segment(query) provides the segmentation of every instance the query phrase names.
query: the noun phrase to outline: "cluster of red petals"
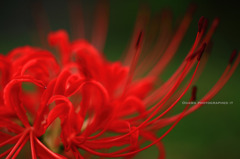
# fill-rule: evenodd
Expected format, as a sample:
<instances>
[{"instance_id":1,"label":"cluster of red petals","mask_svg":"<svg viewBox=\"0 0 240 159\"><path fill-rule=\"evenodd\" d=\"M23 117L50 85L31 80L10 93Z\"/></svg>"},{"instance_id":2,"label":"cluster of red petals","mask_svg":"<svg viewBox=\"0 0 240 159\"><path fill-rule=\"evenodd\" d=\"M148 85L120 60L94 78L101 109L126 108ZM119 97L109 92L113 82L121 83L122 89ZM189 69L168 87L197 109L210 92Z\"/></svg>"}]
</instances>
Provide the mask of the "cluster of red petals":
<instances>
[{"instance_id":1,"label":"cluster of red petals","mask_svg":"<svg viewBox=\"0 0 240 159\"><path fill-rule=\"evenodd\" d=\"M86 41L80 40L70 42L67 33L62 30L50 33L48 38L50 46L56 47L60 55L55 57L51 52L29 46L17 48L13 50L5 56L0 55L0 144L1 152L0 157L15 158L27 142L30 143L32 158L89 158L93 155L105 157L122 157L131 158L143 150L153 145L157 146L159 150L159 158L164 158L164 150L161 139L167 135L179 121L182 118L202 106L201 104L187 105L182 112L170 117L165 116L182 98L199 76L206 62L205 52L218 20L214 20L208 32L205 35L206 21L203 17L199 23L199 29L195 41L186 58L173 75L159 86L158 78L174 55L191 21L191 14L187 14L176 33L165 47L162 55L155 59L157 55L153 53L147 58L139 59L142 51L143 35L142 31L136 39L136 43L127 56L128 65L124 66L119 62L108 62L99 51ZM224 86L235 70L240 60L240 55L233 61L236 51L222 76L216 84L200 101L209 101ZM171 125L167 131L160 136L157 135L158 130L167 125ZM196 86L189 100L194 101L196 97ZM152 141L146 148L140 146L147 141ZM119 148L115 152L111 148ZM189 80L186 75L192 75ZM137 65L137 61L142 62Z\"/></svg>"}]
</instances>

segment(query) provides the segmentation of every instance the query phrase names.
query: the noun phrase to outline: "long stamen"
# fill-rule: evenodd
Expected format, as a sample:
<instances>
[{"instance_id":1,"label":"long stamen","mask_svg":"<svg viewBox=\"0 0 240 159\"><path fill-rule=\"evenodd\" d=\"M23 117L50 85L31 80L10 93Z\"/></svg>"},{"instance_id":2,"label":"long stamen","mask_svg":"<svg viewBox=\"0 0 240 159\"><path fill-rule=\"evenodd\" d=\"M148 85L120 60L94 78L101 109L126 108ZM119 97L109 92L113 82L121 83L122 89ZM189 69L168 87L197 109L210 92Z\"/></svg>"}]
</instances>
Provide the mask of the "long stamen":
<instances>
[{"instance_id":1,"label":"long stamen","mask_svg":"<svg viewBox=\"0 0 240 159\"><path fill-rule=\"evenodd\" d=\"M205 58L201 58L201 62L198 69L198 72L197 72L193 81L192 84L195 84L197 80L198 80L200 76L203 71L203 70L206 65L208 57L209 51L210 51L209 48L204 52L207 52L203 55L205 55ZM181 87L177 93L175 93L169 102L170 103L174 102L184 90L187 86L189 82L190 81L186 82L186 83L182 88Z\"/></svg>"},{"instance_id":2,"label":"long stamen","mask_svg":"<svg viewBox=\"0 0 240 159\"><path fill-rule=\"evenodd\" d=\"M183 68L184 67L184 63L182 63L180 67L178 69L166 83L161 87L154 92L148 97L145 100L146 105L150 105L154 103L155 101L161 97L161 93L163 89L164 91L163 87L169 87L171 82L176 79L176 77L180 72ZM204 50L206 46L203 46L207 44L203 44L202 46L202 49L199 50L194 53L194 51L198 45L206 28L206 22L204 18L202 17L199 21L199 27L201 32L199 32L199 29L197 35L195 39L195 41L187 56L188 58L190 57L194 58L196 56L193 54L200 54L198 53L203 51L201 50ZM193 62L191 66L189 69L189 71L192 66L193 68Z\"/></svg>"},{"instance_id":3,"label":"long stamen","mask_svg":"<svg viewBox=\"0 0 240 159\"><path fill-rule=\"evenodd\" d=\"M34 139L33 135L33 131L31 131L30 134L30 141L31 149L32 159L37 159L35 149Z\"/></svg>"},{"instance_id":4,"label":"long stamen","mask_svg":"<svg viewBox=\"0 0 240 159\"><path fill-rule=\"evenodd\" d=\"M175 121L176 121L176 120L179 116L180 115L176 115L173 117L163 119L159 119L155 121L155 125L150 125L152 126L148 127L149 130L153 130L158 129L161 127L162 127L166 126ZM189 101L190 102L195 101L196 101L196 98L197 88L195 85L192 89L192 92L191 97ZM186 111L185 116L187 112L188 111ZM187 103L189 104L191 103Z\"/></svg>"},{"instance_id":5,"label":"long stamen","mask_svg":"<svg viewBox=\"0 0 240 159\"><path fill-rule=\"evenodd\" d=\"M141 52L141 47L143 35L143 31L141 31L138 36L138 38L135 45L135 49L136 49L134 57L132 60L130 67L130 69L126 83L123 93L125 93L126 90L130 84L132 80L136 66Z\"/></svg>"},{"instance_id":6,"label":"long stamen","mask_svg":"<svg viewBox=\"0 0 240 159\"><path fill-rule=\"evenodd\" d=\"M28 136L27 138L26 136L24 140L16 151L15 153L12 157L12 159L15 159L18 155L19 153L25 145L28 140Z\"/></svg>"},{"instance_id":7,"label":"long stamen","mask_svg":"<svg viewBox=\"0 0 240 159\"><path fill-rule=\"evenodd\" d=\"M171 32L172 16L170 12L168 11L164 11L161 16L160 25L160 31L159 36L156 43L151 52L147 51L147 53L143 59L140 63L136 70L136 74L140 76L142 75L148 70L153 67L162 55L167 46L170 39ZM156 34L154 31L153 34ZM158 22L158 19L157 20Z\"/></svg>"},{"instance_id":8,"label":"long stamen","mask_svg":"<svg viewBox=\"0 0 240 159\"><path fill-rule=\"evenodd\" d=\"M240 62L240 54L239 54L235 61L231 69L230 62L223 73L219 79L209 92L200 100L198 101L202 101L193 106L187 111L186 112L184 116L185 116L193 112L198 109L205 104L203 104L203 103L208 101L214 97L226 83L232 75L236 68ZM179 117L179 113L178 115L172 116L172 117L160 120L159 121L158 123L156 122L155 121L156 125L153 129L158 129L170 124L171 123L172 123ZM233 54L235 54L235 51L233 51ZM233 55L232 55L230 59L231 59Z\"/></svg>"},{"instance_id":9,"label":"long stamen","mask_svg":"<svg viewBox=\"0 0 240 159\"><path fill-rule=\"evenodd\" d=\"M171 82L175 79L179 72L183 67L183 62L180 67L178 69L166 83L161 87L154 92L148 97L145 100L146 105L151 105L157 100L162 97L160 96L163 95L165 94L163 93L165 92L161 91L169 88L164 88L165 86L167 87L171 86ZM201 32L198 32L196 39L193 46L190 51L188 55L186 56L190 57L194 57L196 53L193 53L193 52L197 45L200 41L202 36L205 31L207 23L207 22L202 16L201 19L199 21L199 27ZM217 26L218 23L216 21L218 20L215 20L212 25L209 31L203 41L203 42L208 43L212 34L215 30ZM201 72L203 69L206 63L206 59L205 62L201 62L204 63L201 67L199 72ZM202 50L205 48L204 43L202 45ZM200 48L199 52L202 52ZM198 77L200 74L202 73L198 73ZM192 65L193 66L194 62ZM196 52L198 52L197 50ZM209 50L208 51L209 53Z\"/></svg>"},{"instance_id":10,"label":"long stamen","mask_svg":"<svg viewBox=\"0 0 240 159\"><path fill-rule=\"evenodd\" d=\"M179 78L178 82L176 82L175 86L170 90L172 91L168 91L170 92L165 96L165 100L160 101L159 103L154 106L155 107L158 109L154 110L153 114L152 115L148 117L148 119L141 123L139 126L140 127L142 126L150 120L160 109L171 95L172 93L176 88L180 82L181 80L181 78ZM163 113L159 116L156 118L159 118L166 114L166 112L167 112L173 108L176 104L186 92L190 86L195 75L198 67L199 65L199 61L197 65L197 66L188 85L188 86L182 94L172 105L173 106L171 106ZM183 77L184 72L182 75ZM161 104L160 106L158 105ZM160 107L157 107L158 106Z\"/></svg>"},{"instance_id":11,"label":"long stamen","mask_svg":"<svg viewBox=\"0 0 240 159\"><path fill-rule=\"evenodd\" d=\"M203 47L201 48L200 49L195 52L197 53L193 53L194 56L190 55L192 56L191 60L186 63L184 67L185 67L182 72L181 75L180 74L178 78L176 77L171 79L174 79L173 83L174 82L171 86L168 82L172 81L170 79L166 84L159 88L158 90L162 92L163 93L159 95L165 95L165 91L164 93L163 90L170 89L173 91L176 89L176 84L177 82L175 81L179 80L180 81L182 81L184 77L185 78L187 73L188 73L190 69L193 65L193 61L192 63L194 57L199 56L199 54L202 54L204 50L205 46L201 46ZM154 110L159 104L165 100L163 99L167 97L167 96L165 96L165 97L158 102L159 103L154 106L149 110L143 114L139 115L139 117L136 117L130 120L135 120L144 116L148 114ZM166 88L163 87L166 85L166 86L170 85L170 87ZM180 78L181 76L182 79L180 80ZM173 75L176 76L176 75L177 74ZM160 96L157 97L160 98ZM160 93L159 91L158 93ZM168 98L170 97L168 96L168 97Z\"/></svg>"},{"instance_id":12,"label":"long stamen","mask_svg":"<svg viewBox=\"0 0 240 159\"><path fill-rule=\"evenodd\" d=\"M180 99L184 96L188 89L190 87L193 80L197 71L198 65L199 67L199 61L197 65L197 66L193 75L187 87L184 91L172 105L160 115L155 118L155 119L148 123L149 126L150 124L155 122L162 117L167 113L178 103Z\"/></svg>"},{"instance_id":13,"label":"long stamen","mask_svg":"<svg viewBox=\"0 0 240 159\"><path fill-rule=\"evenodd\" d=\"M29 131L28 130L24 132L16 144L15 144L13 148L6 158L6 159L10 159L10 158L14 153L17 149L19 145L20 146L21 145Z\"/></svg>"},{"instance_id":14,"label":"long stamen","mask_svg":"<svg viewBox=\"0 0 240 159\"><path fill-rule=\"evenodd\" d=\"M190 9L185 16L182 21L175 35L169 45L161 59L159 61L155 66L148 74L150 76L157 75L161 74L161 73L170 61L176 52L187 30L189 26L192 19L192 15L193 9Z\"/></svg>"},{"instance_id":15,"label":"long stamen","mask_svg":"<svg viewBox=\"0 0 240 159\"><path fill-rule=\"evenodd\" d=\"M212 23L212 25L211 25L209 30L206 35L202 41L202 43L206 42L208 44L211 38L217 27L219 23L219 19L217 18L215 18Z\"/></svg>"},{"instance_id":16,"label":"long stamen","mask_svg":"<svg viewBox=\"0 0 240 159\"><path fill-rule=\"evenodd\" d=\"M139 10L139 12L136 22L132 37L131 42L129 44L129 49L125 52L127 53L123 53L124 58L123 63L125 65L129 65L131 63L133 56L134 58L135 50L135 46L137 39L139 36L139 32L140 32L145 29L146 24L148 21L150 14L147 8L145 6L143 7Z\"/></svg>"}]
</instances>

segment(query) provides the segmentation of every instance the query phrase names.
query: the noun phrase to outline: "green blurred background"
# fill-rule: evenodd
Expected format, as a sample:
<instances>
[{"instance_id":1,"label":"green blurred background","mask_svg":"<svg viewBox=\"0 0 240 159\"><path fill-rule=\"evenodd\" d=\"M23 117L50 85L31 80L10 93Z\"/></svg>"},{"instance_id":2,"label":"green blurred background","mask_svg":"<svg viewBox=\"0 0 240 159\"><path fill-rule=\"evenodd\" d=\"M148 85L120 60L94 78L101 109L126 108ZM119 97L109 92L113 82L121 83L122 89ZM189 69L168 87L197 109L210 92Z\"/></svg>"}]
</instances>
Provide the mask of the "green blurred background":
<instances>
[{"instance_id":1,"label":"green blurred background","mask_svg":"<svg viewBox=\"0 0 240 159\"><path fill-rule=\"evenodd\" d=\"M149 7L153 15L165 8L170 9L173 13L174 20L182 17L190 4L196 4L198 7L186 36L183 41L179 50L171 63L164 73L163 79L167 79L181 63L191 46L196 35L198 19L202 16L206 17L211 21L215 17L220 17L220 24L213 38L213 49L207 65L203 74L197 83L198 88L198 100L205 95L211 88L218 79L225 68L228 62L229 57L233 49L240 49L240 17L239 6L236 1L197 0L193 1L187 0L150 0L142 1L132 0L131 2L126 0L112 0L110 3L110 20L109 24L108 35L104 52L110 60L117 60L125 48L130 39L139 7L143 4ZM240 135L239 116L240 116L239 73L240 69L238 68L230 80L212 101L234 101L233 105L207 105L183 119L169 135L163 139L166 150L167 159L240 159L239 145L240 141ZM18 46L29 45L39 45L32 41L32 37L37 37L36 28L32 14L34 9L33 5L36 1L1 1L0 10L0 52L5 54L12 49ZM43 7L46 11L50 25L52 30L63 29L70 30L69 17L68 2L63 0L54 0L48 1L42 1ZM93 19L96 1L82 1L82 6L84 10L87 32L88 30L87 38L89 38ZM156 158L158 150L154 147L137 156L136 158ZM189 93L182 101L186 101L190 95ZM178 106L181 110L184 106L180 104Z\"/></svg>"}]
</instances>

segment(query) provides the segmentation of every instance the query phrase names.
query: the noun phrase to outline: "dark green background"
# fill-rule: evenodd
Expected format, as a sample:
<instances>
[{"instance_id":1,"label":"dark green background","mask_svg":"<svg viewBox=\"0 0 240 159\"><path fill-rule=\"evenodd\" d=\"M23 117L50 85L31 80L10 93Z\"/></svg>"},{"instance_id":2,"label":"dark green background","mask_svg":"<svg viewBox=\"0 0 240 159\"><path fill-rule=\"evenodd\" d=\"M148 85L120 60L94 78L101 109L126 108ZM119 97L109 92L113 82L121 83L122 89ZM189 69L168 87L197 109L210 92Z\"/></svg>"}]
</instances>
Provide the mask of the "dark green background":
<instances>
[{"instance_id":1,"label":"dark green background","mask_svg":"<svg viewBox=\"0 0 240 159\"><path fill-rule=\"evenodd\" d=\"M189 4L193 3L198 6L194 19L186 36L177 54L168 68L164 73L163 79L167 79L179 65L192 45L196 33L198 20L201 16L205 16L211 21L215 17L220 17L220 24L213 38L214 46L206 68L198 83L198 98L202 97L210 89L220 76L227 64L230 54L233 49L240 49L240 30L240 18L239 5L233 1L222 1L198 0L194 1L186 0L158 0L141 1L113 0L110 3L110 21L105 51L108 57L112 60L117 60L127 44L131 35L140 3L148 5L153 14L164 8L171 8L175 19L183 16ZM167 154L167 159L236 159L240 158L239 146L240 140L239 114L240 116L239 73L240 69L238 68L233 76L227 84L214 99L214 101L233 101L234 105L207 105L182 120L170 134L163 140ZM1 1L0 10L0 52L5 54L12 49L18 46L29 45L35 45L30 38L35 35L35 25L32 16L32 7L33 1ZM44 0L43 5L46 10L52 29L65 29L69 30L69 18L67 5L67 1L59 0L52 0L50 1ZM90 32L93 15L95 1L83 1L84 13L88 17L87 22L88 30ZM156 158L157 154L156 148L154 147L137 156L137 158ZM182 103L177 106L182 109ZM183 100L189 98L190 93Z\"/></svg>"}]
</instances>

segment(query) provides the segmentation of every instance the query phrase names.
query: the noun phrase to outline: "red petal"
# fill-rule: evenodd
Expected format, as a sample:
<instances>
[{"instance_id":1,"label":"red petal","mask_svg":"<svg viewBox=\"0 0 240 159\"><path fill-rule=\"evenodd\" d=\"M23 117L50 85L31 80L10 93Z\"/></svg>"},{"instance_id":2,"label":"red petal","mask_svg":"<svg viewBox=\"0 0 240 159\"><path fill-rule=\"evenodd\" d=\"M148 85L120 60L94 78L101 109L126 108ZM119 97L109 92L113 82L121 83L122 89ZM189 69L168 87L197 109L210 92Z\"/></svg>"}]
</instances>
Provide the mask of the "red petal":
<instances>
[{"instance_id":1,"label":"red petal","mask_svg":"<svg viewBox=\"0 0 240 159\"><path fill-rule=\"evenodd\" d=\"M21 77L11 80L6 86L4 90L4 101L6 106L11 107L12 107L13 111L14 109L16 113L21 121L24 125L25 127L29 127L30 126L28 120L26 113L26 111L23 106L20 97L19 99L19 94L21 91L21 85L19 85L23 82L29 82L33 83L38 86L44 88L45 86L41 81L34 79L28 76L21 76Z\"/></svg>"}]
</instances>

